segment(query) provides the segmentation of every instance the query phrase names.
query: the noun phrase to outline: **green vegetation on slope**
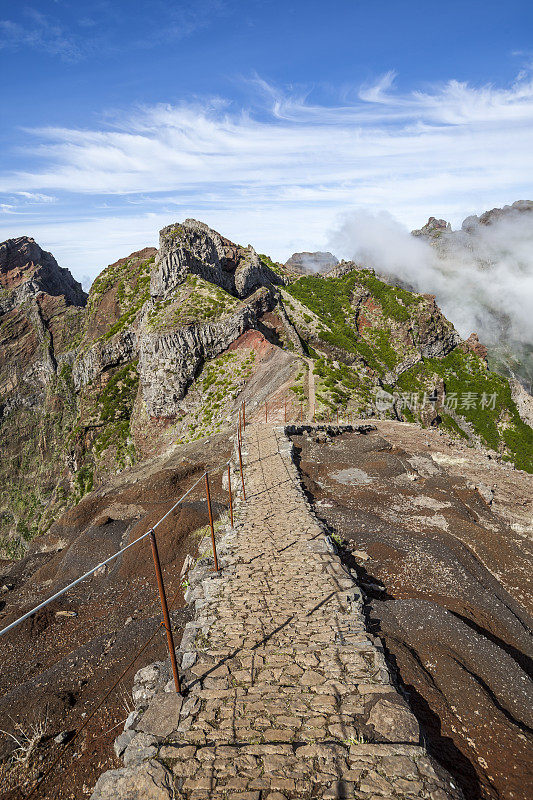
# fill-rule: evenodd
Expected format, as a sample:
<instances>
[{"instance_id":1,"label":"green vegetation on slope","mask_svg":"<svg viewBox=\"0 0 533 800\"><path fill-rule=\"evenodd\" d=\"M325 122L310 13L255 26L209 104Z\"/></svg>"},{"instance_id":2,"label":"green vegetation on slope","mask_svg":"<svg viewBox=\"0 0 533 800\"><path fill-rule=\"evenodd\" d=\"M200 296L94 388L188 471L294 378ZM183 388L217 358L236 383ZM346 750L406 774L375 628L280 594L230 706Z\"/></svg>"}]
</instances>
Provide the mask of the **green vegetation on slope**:
<instances>
[{"instance_id":1,"label":"green vegetation on slope","mask_svg":"<svg viewBox=\"0 0 533 800\"><path fill-rule=\"evenodd\" d=\"M27 543L38 534L48 529L58 511L63 508L67 493L60 485L65 453L65 441L74 424L76 413L76 399L70 366L65 361L49 383L43 410L22 406L11 411L6 423L0 424L0 446L3 456L0 466L0 480L2 487L0 506L0 517L3 531L12 531L10 535L0 535L0 557L16 558L24 555ZM14 439L13 430L19 433Z\"/></svg>"},{"instance_id":2,"label":"green vegetation on slope","mask_svg":"<svg viewBox=\"0 0 533 800\"><path fill-rule=\"evenodd\" d=\"M115 461L121 469L135 461L135 450L130 429L130 420L136 395L138 390L139 376L137 368L138 361L133 361L118 370L108 382L99 397L100 420L104 425L94 443L94 453L98 457L109 448L113 446L115 453Z\"/></svg>"},{"instance_id":3,"label":"green vegetation on slope","mask_svg":"<svg viewBox=\"0 0 533 800\"><path fill-rule=\"evenodd\" d=\"M308 334L335 348L339 361L343 352L356 357L355 363L341 366L325 357L318 359L315 366L317 405L346 407L348 403L358 407L371 402L371 382L364 363L380 379L391 373L413 349L404 336L400 337L397 332L408 329L424 312L425 298L382 282L370 270L355 270L340 278L326 279L316 276L304 276L285 289L284 293L302 305L300 309L287 298L291 317L301 333L308 324ZM444 382L449 408L439 409L443 427L455 436L468 437L459 422L464 419L466 429L474 432L485 445L497 451L521 469L533 472L533 432L520 418L512 398L507 380L488 370L479 357L458 347L443 358L425 358L402 374L387 390L402 394L431 392L440 381ZM417 409L412 406L401 409L404 417L410 421L424 421L429 408ZM369 292L371 302L359 306L359 314L364 313L364 324L357 330L357 302ZM302 308L308 308L314 317L302 312Z\"/></svg>"},{"instance_id":4,"label":"green vegetation on slope","mask_svg":"<svg viewBox=\"0 0 533 800\"><path fill-rule=\"evenodd\" d=\"M258 254L258 257L263 264L265 266L280 276L284 276L284 271L283 266L279 263L275 262L268 256L264 254Z\"/></svg>"},{"instance_id":5,"label":"green vegetation on slope","mask_svg":"<svg viewBox=\"0 0 533 800\"><path fill-rule=\"evenodd\" d=\"M340 407L346 409L349 403L360 411L368 406L371 397L369 379L356 370L341 363L334 363L330 360L320 357L314 363L315 389L317 404L316 414L319 419L321 414L320 404L332 410Z\"/></svg>"},{"instance_id":6,"label":"green vegetation on slope","mask_svg":"<svg viewBox=\"0 0 533 800\"><path fill-rule=\"evenodd\" d=\"M156 257L152 256L148 259L140 260L136 258L130 258L106 268L96 279L93 283L90 290L87 307L87 326L90 326L96 315L102 314L101 305L103 296L116 287L116 299L119 305L119 317L107 329L100 338L107 341L114 335L130 326L135 320L138 314L149 297L151 267Z\"/></svg>"},{"instance_id":7,"label":"green vegetation on slope","mask_svg":"<svg viewBox=\"0 0 533 800\"><path fill-rule=\"evenodd\" d=\"M150 329L159 331L197 322L202 322L219 319L235 310L239 305L239 301L220 287L194 275L188 275L186 279L171 295L157 302L151 310L148 319L148 325Z\"/></svg>"},{"instance_id":8,"label":"green vegetation on slope","mask_svg":"<svg viewBox=\"0 0 533 800\"><path fill-rule=\"evenodd\" d=\"M401 361L403 355L391 343L392 336L391 319L393 324L409 320L411 307L416 308L423 298L382 282L370 270L354 270L345 276L325 279L318 276L304 276L284 290L310 310L320 322L318 338L338 350L352 354L360 359L380 376L392 369ZM365 326L361 334L357 328L357 311L353 304L354 293L369 292L382 309L380 327ZM304 322L311 322L311 317L303 313Z\"/></svg>"},{"instance_id":9,"label":"green vegetation on slope","mask_svg":"<svg viewBox=\"0 0 533 800\"><path fill-rule=\"evenodd\" d=\"M457 415L465 419L485 445L496 451L501 450L505 458L512 461L517 468L533 473L533 430L522 421L512 398L508 381L498 374L488 371L479 357L460 348L456 348L443 359L426 359L401 375L396 384L398 390L406 392L423 392L433 387L437 378L443 379L446 388L447 402ZM458 424L446 413L442 420L451 433L457 433Z\"/></svg>"},{"instance_id":10,"label":"green vegetation on slope","mask_svg":"<svg viewBox=\"0 0 533 800\"><path fill-rule=\"evenodd\" d=\"M206 362L193 387L189 392L188 399L190 406L186 427L177 426L178 437L175 443L182 444L219 432L227 423L227 416L233 402L239 394L245 381L251 376L256 354L252 351L239 351L226 352Z\"/></svg>"}]
</instances>

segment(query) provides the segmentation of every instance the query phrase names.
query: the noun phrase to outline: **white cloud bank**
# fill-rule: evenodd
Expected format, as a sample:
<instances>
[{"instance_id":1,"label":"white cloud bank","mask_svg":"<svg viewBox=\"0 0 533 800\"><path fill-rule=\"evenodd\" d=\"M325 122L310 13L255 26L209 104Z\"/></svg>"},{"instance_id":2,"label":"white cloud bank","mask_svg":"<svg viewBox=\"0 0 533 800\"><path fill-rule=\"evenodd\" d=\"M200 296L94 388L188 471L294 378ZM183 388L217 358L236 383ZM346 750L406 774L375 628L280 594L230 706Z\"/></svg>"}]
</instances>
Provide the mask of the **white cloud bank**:
<instances>
[{"instance_id":1,"label":"white cloud bank","mask_svg":"<svg viewBox=\"0 0 533 800\"><path fill-rule=\"evenodd\" d=\"M464 337L476 331L485 344L495 345L509 340L527 345L533 343L533 212L517 212L500 217L489 225L473 224L468 230L442 234L439 248L432 247L425 238L413 237L408 230L389 214L362 212L347 214L331 236L330 246L344 257L373 267L379 272L395 275L421 292L434 293L446 316L451 319Z\"/></svg>"},{"instance_id":2,"label":"white cloud bank","mask_svg":"<svg viewBox=\"0 0 533 800\"><path fill-rule=\"evenodd\" d=\"M310 99L282 92L258 79L252 85L255 93L249 108L236 110L221 99L175 106L159 105L115 115L93 129L39 128L28 132L21 163L0 177L0 201L11 207L0 223L0 238L26 232L62 255L62 263L78 274L95 274L103 264L102 253L109 253L104 263L156 239L157 227L188 216L199 217L228 235L284 261L294 249L320 248L338 215L350 208L389 209L408 227L419 227L429 215L443 216L455 223L468 214L528 196L533 166L533 80L523 75L509 87L474 87L454 81L425 91L399 92L394 89L394 73L388 73L371 86L362 87L354 99L335 106L313 104ZM52 194L57 200L36 214L35 201L27 208L28 197ZM138 241L151 224L155 224L149 240ZM100 240L112 230L112 242Z\"/></svg>"}]
</instances>

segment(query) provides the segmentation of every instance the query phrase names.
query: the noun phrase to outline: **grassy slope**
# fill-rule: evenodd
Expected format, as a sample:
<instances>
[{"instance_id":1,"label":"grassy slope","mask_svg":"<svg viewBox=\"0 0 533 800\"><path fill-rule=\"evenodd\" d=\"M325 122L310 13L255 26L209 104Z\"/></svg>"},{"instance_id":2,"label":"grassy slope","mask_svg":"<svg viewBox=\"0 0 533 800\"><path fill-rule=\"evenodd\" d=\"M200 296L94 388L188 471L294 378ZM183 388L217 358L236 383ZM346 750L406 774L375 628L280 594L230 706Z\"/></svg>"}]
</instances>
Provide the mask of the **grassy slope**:
<instances>
[{"instance_id":1,"label":"grassy slope","mask_svg":"<svg viewBox=\"0 0 533 800\"><path fill-rule=\"evenodd\" d=\"M304 306L304 324L313 322L318 341L331 347L330 358L323 356L315 361L315 374L319 380L318 396L324 406L339 404L346 407L352 397L357 399L356 407L362 408L361 400L369 399L369 372L375 385L406 356L405 342L396 335L399 326L413 326L426 301L423 297L384 283L368 270L355 270L341 278L331 279L309 276L301 278L286 289L289 313L302 317L301 311ZM479 357L458 347L442 359L426 358L400 375L398 379L386 387L392 392L406 393L431 391L439 380L443 380L448 396L454 392L460 399L454 414L462 418L485 445L497 451L521 469L533 472L533 432L520 418L506 379L487 369ZM368 315L369 325L357 331L357 313L352 299L362 291L370 293L373 305L379 306L381 314ZM495 408L481 406L463 407L461 403L462 394L475 393L477 397L496 395ZM461 426L443 409L441 422L453 435L464 436ZM406 409L405 418L411 421L423 421L416 409ZM331 354L342 356L342 350L348 356L346 365L333 360Z\"/></svg>"}]
</instances>

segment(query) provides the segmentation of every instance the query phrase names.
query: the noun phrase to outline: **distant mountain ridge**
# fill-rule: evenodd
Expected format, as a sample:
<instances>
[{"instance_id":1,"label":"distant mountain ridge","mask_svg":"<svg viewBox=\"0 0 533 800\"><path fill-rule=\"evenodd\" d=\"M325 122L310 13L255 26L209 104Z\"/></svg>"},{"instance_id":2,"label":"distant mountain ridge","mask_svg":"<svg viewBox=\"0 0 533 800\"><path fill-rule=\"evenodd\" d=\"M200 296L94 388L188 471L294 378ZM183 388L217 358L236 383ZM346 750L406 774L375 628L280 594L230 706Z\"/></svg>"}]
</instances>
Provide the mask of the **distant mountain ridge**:
<instances>
[{"instance_id":1,"label":"distant mountain ridge","mask_svg":"<svg viewBox=\"0 0 533 800\"><path fill-rule=\"evenodd\" d=\"M411 232L413 236L422 236L434 240L439 239L446 243L447 239L446 234L450 234L456 238L463 232L472 233L476 230L477 226L484 226L491 225L503 219L518 218L524 215L531 215L531 221L533 225L533 201L519 200L510 205L506 205L501 208L494 208L479 215L470 215L463 220L460 231L453 231L451 224L445 220L430 217L425 225L421 228Z\"/></svg>"},{"instance_id":2,"label":"distant mountain ridge","mask_svg":"<svg viewBox=\"0 0 533 800\"><path fill-rule=\"evenodd\" d=\"M319 272L323 272L329 269L339 263L337 258L330 252L317 251L315 252L299 252L292 255L285 264L286 270L293 270L302 274L311 274Z\"/></svg>"}]
</instances>

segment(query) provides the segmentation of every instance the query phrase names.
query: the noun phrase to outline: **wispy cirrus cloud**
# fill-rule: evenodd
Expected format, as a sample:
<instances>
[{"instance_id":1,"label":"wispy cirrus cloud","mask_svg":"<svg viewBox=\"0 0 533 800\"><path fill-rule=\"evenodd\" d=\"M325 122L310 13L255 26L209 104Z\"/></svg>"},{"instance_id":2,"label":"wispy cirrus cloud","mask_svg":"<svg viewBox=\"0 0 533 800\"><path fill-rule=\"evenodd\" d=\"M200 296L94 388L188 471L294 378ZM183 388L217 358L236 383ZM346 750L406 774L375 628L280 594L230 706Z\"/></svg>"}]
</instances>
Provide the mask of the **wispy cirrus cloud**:
<instances>
[{"instance_id":1,"label":"wispy cirrus cloud","mask_svg":"<svg viewBox=\"0 0 533 800\"><path fill-rule=\"evenodd\" d=\"M88 232L94 219L106 213L130 218L134 207L139 219L172 221L180 216L199 215L214 225L229 224L236 238L256 241L278 258L286 258L292 246L320 246L338 213L349 208L390 209L404 223L416 228L432 213L458 221L469 213L510 202L530 193L529 177L533 174L533 83L530 72L506 87L474 86L452 80L442 85L403 93L395 88L394 73L387 73L353 93L353 100L329 105L315 103L311 91L287 92L257 77L252 83L252 94L247 105L237 108L220 97L176 105L161 104L114 113L93 128L38 128L28 131L21 159L33 164L32 169L18 168L0 177L0 193L55 194L54 214L65 213ZM69 197L68 210L60 198ZM129 241L124 233L124 250Z\"/></svg>"},{"instance_id":2,"label":"wispy cirrus cloud","mask_svg":"<svg viewBox=\"0 0 533 800\"><path fill-rule=\"evenodd\" d=\"M476 88L452 81L430 92L388 93L392 84L390 76L363 90L358 101L344 106L318 106L299 96L291 96L271 87L271 105L259 116L245 109L234 110L219 99L180 105L155 105L119 115L95 129L37 128L28 132L36 143L26 149L44 165L35 171L18 170L0 178L2 191L37 191L48 189L101 194L187 190L223 184L263 187L345 187L375 186L394 191L391 181L408 181L407 196L419 191L420 182L436 180L449 191L467 181L474 187L489 181L494 188L522 183L526 168L533 165L530 137L533 121L533 81L528 77L503 90L488 86Z\"/></svg>"},{"instance_id":3,"label":"wispy cirrus cloud","mask_svg":"<svg viewBox=\"0 0 533 800\"><path fill-rule=\"evenodd\" d=\"M24 191L14 193L23 200L29 203L52 203L56 201L56 198L53 196L41 193Z\"/></svg>"},{"instance_id":4,"label":"wispy cirrus cloud","mask_svg":"<svg viewBox=\"0 0 533 800\"><path fill-rule=\"evenodd\" d=\"M67 62L78 62L89 57L129 51L133 48L149 49L171 41L179 41L213 24L216 19L228 11L227 0L183 0L178 4L173 5L164 0L152 0L148 3L136 3L129 9L128 24L132 24L132 29L128 36L124 36L124 19L122 13L110 3L96 3L89 16L45 14L32 6L23 6L17 14L0 20L0 50L34 49Z\"/></svg>"},{"instance_id":5,"label":"wispy cirrus cloud","mask_svg":"<svg viewBox=\"0 0 533 800\"><path fill-rule=\"evenodd\" d=\"M23 21L17 21L10 19L0 19L0 49L8 49L15 50L23 47L36 49L54 56L58 56L65 61L77 61L82 57L83 51L82 43L78 37L64 25L33 8L25 8L23 14Z\"/></svg>"}]
</instances>

